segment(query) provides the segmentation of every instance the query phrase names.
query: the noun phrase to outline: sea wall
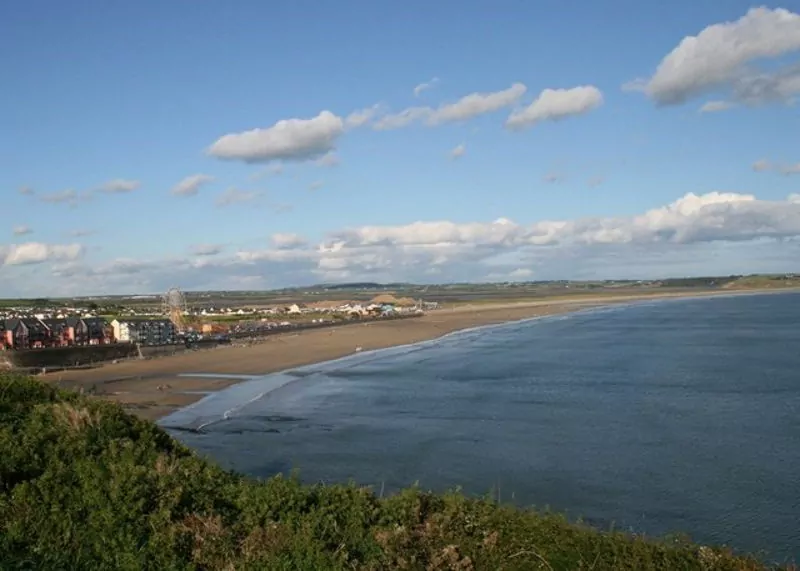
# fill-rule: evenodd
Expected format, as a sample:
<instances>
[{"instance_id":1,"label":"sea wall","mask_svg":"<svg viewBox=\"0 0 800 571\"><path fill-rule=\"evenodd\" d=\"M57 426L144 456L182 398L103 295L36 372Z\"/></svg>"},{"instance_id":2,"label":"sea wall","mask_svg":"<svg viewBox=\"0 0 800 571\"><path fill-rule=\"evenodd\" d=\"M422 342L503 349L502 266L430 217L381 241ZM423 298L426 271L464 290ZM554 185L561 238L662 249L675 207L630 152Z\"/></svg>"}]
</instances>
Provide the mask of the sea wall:
<instances>
[{"instance_id":1,"label":"sea wall","mask_svg":"<svg viewBox=\"0 0 800 571\"><path fill-rule=\"evenodd\" d=\"M117 343L105 345L80 346L10 351L4 352L3 357L12 368L24 369L45 368L64 368L90 365L100 362L129 358L138 354L136 347L132 344L126 343Z\"/></svg>"},{"instance_id":2,"label":"sea wall","mask_svg":"<svg viewBox=\"0 0 800 571\"><path fill-rule=\"evenodd\" d=\"M209 349L225 343L219 341L205 340L194 343L190 347L183 344L163 346L143 346L140 353L135 344L127 343L118 343L106 345L82 346L12 351L4 352L0 357L4 363L0 362L0 367L34 371L41 368L56 369L83 367L90 367L96 364L115 360L140 357L149 358L155 358L185 352L190 350Z\"/></svg>"}]
</instances>

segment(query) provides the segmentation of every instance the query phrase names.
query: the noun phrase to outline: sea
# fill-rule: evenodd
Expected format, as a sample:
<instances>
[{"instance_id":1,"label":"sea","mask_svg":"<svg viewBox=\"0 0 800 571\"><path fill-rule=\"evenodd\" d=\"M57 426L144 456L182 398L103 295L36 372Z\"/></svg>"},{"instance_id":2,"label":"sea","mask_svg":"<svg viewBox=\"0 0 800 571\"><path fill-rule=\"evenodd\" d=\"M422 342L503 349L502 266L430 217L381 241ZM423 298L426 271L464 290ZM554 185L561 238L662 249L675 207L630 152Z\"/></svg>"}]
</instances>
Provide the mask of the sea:
<instances>
[{"instance_id":1,"label":"sea","mask_svg":"<svg viewBox=\"0 0 800 571\"><path fill-rule=\"evenodd\" d=\"M294 471L306 482L333 483L355 481L385 495L413 484L436 492L453 489L515 505L555 510L597 526L657 536L680 534L705 544L724 545L778 562L800 559L800 292L638 302L462 331L430 342L353 355L342 359L246 380L163 419L161 424L183 442L228 468L261 478Z\"/></svg>"}]
</instances>

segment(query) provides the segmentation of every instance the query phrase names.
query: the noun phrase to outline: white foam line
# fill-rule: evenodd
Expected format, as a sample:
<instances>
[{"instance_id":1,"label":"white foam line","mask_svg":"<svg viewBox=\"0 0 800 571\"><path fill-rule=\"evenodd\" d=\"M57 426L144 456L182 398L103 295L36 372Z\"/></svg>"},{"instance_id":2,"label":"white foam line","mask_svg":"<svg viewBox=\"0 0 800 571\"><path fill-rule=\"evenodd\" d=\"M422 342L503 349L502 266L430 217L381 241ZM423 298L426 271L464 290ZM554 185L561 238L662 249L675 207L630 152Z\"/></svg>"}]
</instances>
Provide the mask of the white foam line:
<instances>
[{"instance_id":1,"label":"white foam line","mask_svg":"<svg viewBox=\"0 0 800 571\"><path fill-rule=\"evenodd\" d=\"M201 378L224 379L238 379L247 380L260 376L258 375L227 374L205 373L181 373L176 376L182 377Z\"/></svg>"}]
</instances>

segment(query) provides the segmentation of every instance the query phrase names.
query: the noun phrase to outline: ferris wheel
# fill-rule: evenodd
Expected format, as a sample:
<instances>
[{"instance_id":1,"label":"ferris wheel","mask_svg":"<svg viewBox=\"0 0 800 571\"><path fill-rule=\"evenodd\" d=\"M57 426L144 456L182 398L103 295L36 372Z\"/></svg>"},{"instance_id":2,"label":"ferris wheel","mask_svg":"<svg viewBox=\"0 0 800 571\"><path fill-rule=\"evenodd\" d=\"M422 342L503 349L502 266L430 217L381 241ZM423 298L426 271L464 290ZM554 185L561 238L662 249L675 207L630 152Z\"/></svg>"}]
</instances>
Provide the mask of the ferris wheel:
<instances>
[{"instance_id":1,"label":"ferris wheel","mask_svg":"<svg viewBox=\"0 0 800 571\"><path fill-rule=\"evenodd\" d=\"M163 313L168 316L175 326L178 331L181 332L186 330L186 324L184 316L187 312L187 305L185 295L177 286L169 289L163 297Z\"/></svg>"}]
</instances>

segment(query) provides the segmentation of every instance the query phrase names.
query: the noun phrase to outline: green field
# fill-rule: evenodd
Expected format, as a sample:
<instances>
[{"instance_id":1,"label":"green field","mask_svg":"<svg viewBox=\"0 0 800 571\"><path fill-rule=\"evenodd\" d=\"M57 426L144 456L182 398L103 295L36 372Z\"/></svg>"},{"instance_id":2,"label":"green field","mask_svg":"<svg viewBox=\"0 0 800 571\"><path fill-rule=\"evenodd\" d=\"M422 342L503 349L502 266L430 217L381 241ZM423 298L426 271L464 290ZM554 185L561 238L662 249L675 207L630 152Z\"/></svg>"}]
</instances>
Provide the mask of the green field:
<instances>
[{"instance_id":1,"label":"green field","mask_svg":"<svg viewBox=\"0 0 800 571\"><path fill-rule=\"evenodd\" d=\"M343 570L595 570L753 570L770 568L753 559L678 539L658 540L611 531L601 532L558 515L508 507L486 498L473 499L456 492L436 496L413 487L384 499L357 485L304 486L294 478L278 476L261 482L225 471L190 451L152 424L129 415L116 405L61 391L29 378L0 374L0 567L4 570L279 570Z\"/></svg>"}]
</instances>

